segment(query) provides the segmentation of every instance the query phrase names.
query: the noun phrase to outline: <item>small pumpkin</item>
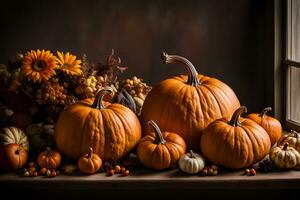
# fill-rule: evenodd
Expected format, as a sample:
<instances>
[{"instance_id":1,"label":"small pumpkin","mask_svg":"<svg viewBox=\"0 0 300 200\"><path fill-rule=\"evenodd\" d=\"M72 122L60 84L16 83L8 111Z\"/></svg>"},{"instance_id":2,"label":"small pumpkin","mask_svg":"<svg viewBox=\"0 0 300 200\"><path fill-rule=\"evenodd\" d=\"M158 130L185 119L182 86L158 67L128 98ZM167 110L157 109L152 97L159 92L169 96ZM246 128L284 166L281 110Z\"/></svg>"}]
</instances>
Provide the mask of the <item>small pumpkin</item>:
<instances>
[{"instance_id":1,"label":"small pumpkin","mask_svg":"<svg viewBox=\"0 0 300 200\"><path fill-rule=\"evenodd\" d=\"M51 169L55 169L60 165L62 158L60 152L56 150L53 150L49 148L46 149L46 150L40 153L38 157L37 162L41 169L42 168Z\"/></svg>"},{"instance_id":2,"label":"small pumpkin","mask_svg":"<svg viewBox=\"0 0 300 200\"><path fill-rule=\"evenodd\" d=\"M269 112L273 109L270 107L266 107L268 108L263 109L261 113L252 113L248 115L248 118L251 119L257 123L264 128L269 135L271 142L272 147L281 137L282 133L282 127L280 122L276 119L267 115L267 112Z\"/></svg>"},{"instance_id":3,"label":"small pumpkin","mask_svg":"<svg viewBox=\"0 0 300 200\"><path fill-rule=\"evenodd\" d=\"M289 147L293 147L294 148L300 153L300 133L297 132L293 130L291 130L290 133L283 135L278 142L278 145L284 145L285 143L289 143Z\"/></svg>"},{"instance_id":4,"label":"small pumpkin","mask_svg":"<svg viewBox=\"0 0 300 200\"><path fill-rule=\"evenodd\" d=\"M271 149L270 154L270 159L274 164L277 168L282 169L290 169L295 167L300 164L300 156L299 152L292 147L289 147L289 143L285 143L284 145L277 146Z\"/></svg>"},{"instance_id":5,"label":"small pumpkin","mask_svg":"<svg viewBox=\"0 0 300 200\"><path fill-rule=\"evenodd\" d=\"M205 166L205 162L204 158L201 155L194 153L191 149L190 152L180 157L179 162L178 162L180 170L186 173L191 174L195 174L200 172Z\"/></svg>"},{"instance_id":6,"label":"small pumpkin","mask_svg":"<svg viewBox=\"0 0 300 200\"><path fill-rule=\"evenodd\" d=\"M183 57L175 55L169 55L163 52L162 59L165 64L172 63L180 63L185 65L189 75L183 75L177 76L164 80L154 87L152 89L147 96L143 105L141 116L142 121L143 133L147 134L152 131L146 123L150 120L154 120L159 124L162 131L168 131L178 133L185 141L189 149L195 149L199 148L199 143L202 132L210 123L219 118L231 116L236 109L239 108L240 104L238 99L234 92L229 86L217 79L205 76L197 73L196 69L190 61Z\"/></svg>"},{"instance_id":7,"label":"small pumpkin","mask_svg":"<svg viewBox=\"0 0 300 200\"><path fill-rule=\"evenodd\" d=\"M160 170L175 166L181 156L185 153L186 149L186 145L184 141L178 134L169 132L162 132L156 123L152 120L147 123L155 130L153 132L141 139L137 147L137 155L139 159L144 166L158 170Z\"/></svg>"},{"instance_id":8,"label":"small pumpkin","mask_svg":"<svg viewBox=\"0 0 300 200\"><path fill-rule=\"evenodd\" d=\"M16 144L20 144L21 145L27 150L29 149L29 143L28 138L24 132L20 129L15 127L6 127L8 128L3 128L0 133L0 145Z\"/></svg>"},{"instance_id":9,"label":"small pumpkin","mask_svg":"<svg viewBox=\"0 0 300 200\"><path fill-rule=\"evenodd\" d=\"M20 169L26 164L28 157L28 152L24 147L23 145L15 144L9 144L5 146L1 146L0 148L1 153L0 154L1 158L0 159L0 167L8 171L14 171Z\"/></svg>"},{"instance_id":10,"label":"small pumpkin","mask_svg":"<svg viewBox=\"0 0 300 200\"><path fill-rule=\"evenodd\" d=\"M271 146L271 142L269 136L263 128L253 121L249 119L245 118L240 118L241 114L246 112L247 110L246 106L242 106L236 110L232 116L230 121L227 120L227 118L223 118L216 120L209 125L204 131L201 140L200 144L203 155L211 162L228 168L237 169L247 167L259 161L265 157L269 152Z\"/></svg>"},{"instance_id":11,"label":"small pumpkin","mask_svg":"<svg viewBox=\"0 0 300 200\"><path fill-rule=\"evenodd\" d=\"M78 164L78 169L82 172L87 174L91 174L95 173L101 168L102 162L101 158L96 154L93 153L93 149L91 148L89 148L89 152L90 153L86 154L80 158L79 157Z\"/></svg>"},{"instance_id":12,"label":"small pumpkin","mask_svg":"<svg viewBox=\"0 0 300 200\"><path fill-rule=\"evenodd\" d=\"M94 99L87 99L73 104L63 111L61 113L55 128L55 139L57 147L63 154L72 159L77 159L82 156L89 147L92 147L95 153L105 160L118 160L130 152L136 145L141 137L141 126L136 114L126 107L120 104L103 101L104 96L108 94L112 95L113 91L111 87L107 87L100 90Z\"/></svg>"}]
</instances>

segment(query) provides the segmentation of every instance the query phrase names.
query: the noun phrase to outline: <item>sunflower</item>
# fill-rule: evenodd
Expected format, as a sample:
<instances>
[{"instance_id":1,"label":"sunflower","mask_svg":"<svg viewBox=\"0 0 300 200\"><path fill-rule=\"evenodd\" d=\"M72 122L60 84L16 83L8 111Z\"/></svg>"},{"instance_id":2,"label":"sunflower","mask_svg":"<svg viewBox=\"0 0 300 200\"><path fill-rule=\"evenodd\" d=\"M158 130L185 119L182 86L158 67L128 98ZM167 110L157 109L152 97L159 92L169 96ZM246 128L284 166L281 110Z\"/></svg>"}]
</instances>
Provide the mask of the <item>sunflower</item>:
<instances>
[{"instance_id":1,"label":"sunflower","mask_svg":"<svg viewBox=\"0 0 300 200\"><path fill-rule=\"evenodd\" d=\"M45 81L52 77L52 76L56 74L54 69L58 68L58 66L56 61L56 57L49 51L41 50L38 49L37 51L33 50L29 51L24 58L22 65L22 72L26 78L30 79L34 82L38 82Z\"/></svg>"},{"instance_id":2,"label":"sunflower","mask_svg":"<svg viewBox=\"0 0 300 200\"><path fill-rule=\"evenodd\" d=\"M82 63L80 59L76 60L76 56L73 55L68 52L65 54L61 52L57 51L57 55L58 55L57 61L59 65L59 69L67 74L74 75L80 75L82 72L81 66L80 64Z\"/></svg>"}]
</instances>

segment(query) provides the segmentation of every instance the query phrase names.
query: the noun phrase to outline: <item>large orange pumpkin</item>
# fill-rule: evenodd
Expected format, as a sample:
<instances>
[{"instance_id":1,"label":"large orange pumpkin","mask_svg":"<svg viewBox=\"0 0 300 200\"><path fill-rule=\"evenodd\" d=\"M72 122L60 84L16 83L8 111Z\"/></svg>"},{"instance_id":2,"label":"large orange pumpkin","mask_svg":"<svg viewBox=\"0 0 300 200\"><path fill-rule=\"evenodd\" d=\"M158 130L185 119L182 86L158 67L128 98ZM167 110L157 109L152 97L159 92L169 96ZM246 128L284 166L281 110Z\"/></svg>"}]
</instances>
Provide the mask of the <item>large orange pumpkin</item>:
<instances>
[{"instance_id":1,"label":"large orange pumpkin","mask_svg":"<svg viewBox=\"0 0 300 200\"><path fill-rule=\"evenodd\" d=\"M133 149L141 137L141 127L137 116L128 108L120 104L102 101L105 94L113 94L111 87L107 87L107 88L100 90L97 94L95 99L87 99L73 104L61 113L56 126L55 138L58 149L69 158L73 159L77 159L86 153L86 149L92 148L96 154L98 154L101 158L105 160L109 159L118 160Z\"/></svg>"},{"instance_id":2,"label":"large orange pumpkin","mask_svg":"<svg viewBox=\"0 0 300 200\"><path fill-rule=\"evenodd\" d=\"M231 116L232 114L240 105L239 101L232 89L224 83L217 79L198 74L192 63L186 59L180 56L163 53L162 56L164 63L183 63L186 67L189 73L188 75L182 75L167 79L161 82L150 91L145 100L142 110L142 121L143 133L149 134L151 130L147 125L148 120L154 120L159 124L162 131L166 131L180 133L187 144L188 149L194 149L198 147L201 133L212 121L222 117Z\"/></svg>"},{"instance_id":3,"label":"large orange pumpkin","mask_svg":"<svg viewBox=\"0 0 300 200\"><path fill-rule=\"evenodd\" d=\"M236 110L229 122L227 118L222 118L214 121L204 130L202 135L200 144L203 155L211 162L215 164L223 166L228 168L237 169L250 166L250 165L259 161L265 157L269 152L271 146L271 142L267 132L263 128L253 121L249 119L245 118L240 118L241 114L247 111L246 106L242 106Z\"/></svg>"},{"instance_id":4,"label":"large orange pumpkin","mask_svg":"<svg viewBox=\"0 0 300 200\"><path fill-rule=\"evenodd\" d=\"M281 137L282 135L282 127L280 122L276 119L270 116L266 115L267 113L268 112L272 110L272 108L270 107L266 107L268 108L263 109L261 113L252 113L248 115L248 118L251 119L257 123L264 128L269 135L271 142L272 147Z\"/></svg>"}]
</instances>

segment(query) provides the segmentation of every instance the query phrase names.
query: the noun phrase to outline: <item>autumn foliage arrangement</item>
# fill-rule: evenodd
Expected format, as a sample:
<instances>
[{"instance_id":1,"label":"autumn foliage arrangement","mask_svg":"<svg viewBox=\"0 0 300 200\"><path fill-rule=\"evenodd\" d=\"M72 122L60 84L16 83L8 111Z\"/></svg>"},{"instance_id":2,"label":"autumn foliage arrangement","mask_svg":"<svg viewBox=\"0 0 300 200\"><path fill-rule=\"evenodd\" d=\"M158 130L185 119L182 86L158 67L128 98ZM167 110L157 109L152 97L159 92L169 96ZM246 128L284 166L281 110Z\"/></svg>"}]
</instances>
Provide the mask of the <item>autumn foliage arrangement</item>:
<instances>
[{"instance_id":1,"label":"autumn foliage arrangement","mask_svg":"<svg viewBox=\"0 0 300 200\"><path fill-rule=\"evenodd\" d=\"M188 75L181 75L163 80L152 88L139 77L135 77L120 80L118 75L127 69L113 51L107 57L106 62L90 63L86 56L79 57L72 53L36 49L17 55L6 65L0 65L0 125L2 129L0 133L0 168L7 171L12 171L24 168L23 176L35 177L41 175L48 177L56 177L62 170L67 176L78 171L83 175L105 172L107 176L119 175L128 176L133 167L145 167L156 171L178 168L184 173L205 176L217 176L220 170L228 168L236 170L244 169L246 175L255 175L259 169L292 169L300 165L300 134L294 131L287 135L282 136L282 128L280 122L269 114L272 108L268 107L257 113L251 113L246 116L246 106L241 106L238 97L230 87L219 79L198 74L195 66L188 60L181 56L163 53L161 57L164 64L182 63Z\"/></svg>"}]
</instances>

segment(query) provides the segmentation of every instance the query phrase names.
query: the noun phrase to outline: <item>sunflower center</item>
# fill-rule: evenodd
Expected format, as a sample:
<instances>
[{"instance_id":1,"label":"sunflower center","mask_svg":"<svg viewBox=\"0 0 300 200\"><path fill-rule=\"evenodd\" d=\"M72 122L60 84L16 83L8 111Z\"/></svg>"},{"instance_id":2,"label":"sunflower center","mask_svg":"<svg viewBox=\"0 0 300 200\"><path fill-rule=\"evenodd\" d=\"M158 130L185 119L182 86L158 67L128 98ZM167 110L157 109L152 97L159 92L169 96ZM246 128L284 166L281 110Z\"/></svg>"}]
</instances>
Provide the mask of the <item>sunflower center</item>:
<instances>
[{"instance_id":1,"label":"sunflower center","mask_svg":"<svg viewBox=\"0 0 300 200\"><path fill-rule=\"evenodd\" d=\"M34 62L33 60L32 67L35 71L41 71L45 69L47 65L47 63L45 61L41 60L35 60Z\"/></svg>"},{"instance_id":2,"label":"sunflower center","mask_svg":"<svg viewBox=\"0 0 300 200\"><path fill-rule=\"evenodd\" d=\"M65 63L64 63L62 67L63 68L69 68L69 64Z\"/></svg>"}]
</instances>

